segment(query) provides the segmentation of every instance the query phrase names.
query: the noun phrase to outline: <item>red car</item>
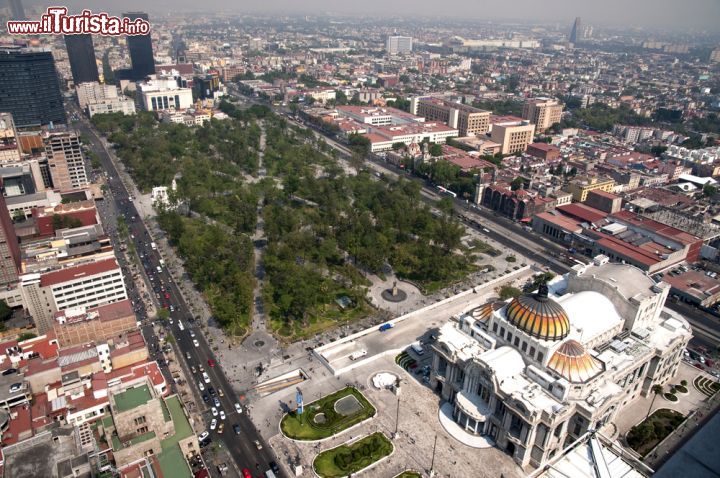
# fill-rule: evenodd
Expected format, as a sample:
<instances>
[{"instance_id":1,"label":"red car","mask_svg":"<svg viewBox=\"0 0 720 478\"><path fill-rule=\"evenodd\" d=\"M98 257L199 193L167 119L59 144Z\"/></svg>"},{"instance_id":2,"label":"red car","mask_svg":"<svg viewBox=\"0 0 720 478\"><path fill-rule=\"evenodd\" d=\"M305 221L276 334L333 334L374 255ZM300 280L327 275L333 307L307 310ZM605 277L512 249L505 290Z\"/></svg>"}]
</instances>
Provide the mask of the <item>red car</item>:
<instances>
[{"instance_id":1,"label":"red car","mask_svg":"<svg viewBox=\"0 0 720 478\"><path fill-rule=\"evenodd\" d=\"M210 367L214 367L216 364L217 363L213 360L215 359L208 359L208 364Z\"/></svg>"},{"instance_id":2,"label":"red car","mask_svg":"<svg viewBox=\"0 0 720 478\"><path fill-rule=\"evenodd\" d=\"M252 476L250 470L246 468L245 467L242 471L243 475L243 478L252 478Z\"/></svg>"},{"instance_id":3,"label":"red car","mask_svg":"<svg viewBox=\"0 0 720 478\"><path fill-rule=\"evenodd\" d=\"M167 291L165 294L165 298L168 299L170 299L170 295Z\"/></svg>"}]
</instances>

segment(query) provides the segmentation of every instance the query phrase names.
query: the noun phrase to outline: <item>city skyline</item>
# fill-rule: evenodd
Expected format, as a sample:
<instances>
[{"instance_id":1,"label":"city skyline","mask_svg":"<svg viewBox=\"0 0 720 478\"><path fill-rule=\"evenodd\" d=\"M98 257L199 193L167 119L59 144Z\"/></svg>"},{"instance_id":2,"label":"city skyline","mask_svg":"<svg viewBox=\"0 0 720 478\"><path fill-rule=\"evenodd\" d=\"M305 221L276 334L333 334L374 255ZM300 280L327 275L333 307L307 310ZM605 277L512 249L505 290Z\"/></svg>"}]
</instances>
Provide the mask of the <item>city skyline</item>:
<instances>
[{"instance_id":1,"label":"city skyline","mask_svg":"<svg viewBox=\"0 0 720 478\"><path fill-rule=\"evenodd\" d=\"M645 27L660 27L676 30L691 28L701 30L714 27L720 15L720 3L712 0L692 0L688 2L640 0L631 4L617 0L611 0L595 4L581 4L567 0L551 0L539 3L528 0L519 0L509 5L486 2L467 2L463 0L452 0L443 3L441 9L436 2L402 0L388 4L374 0L360 4L345 2L341 4L327 0L313 0L300 4L287 0L276 0L269 2L250 0L239 6L223 0L211 0L203 3L203 12L213 11L243 14L282 13L288 15L356 15L365 17L402 15L408 17L423 16L501 21L517 21L535 23L571 23L575 17L582 17L585 23L608 26ZM197 4L188 0L172 1L164 0L153 3L150 9L146 3L136 0L123 3L122 9L146 9L150 13L172 11L197 11ZM120 7L108 0L100 0L91 2L74 0L67 3L71 9L91 8L115 11Z\"/></svg>"}]
</instances>

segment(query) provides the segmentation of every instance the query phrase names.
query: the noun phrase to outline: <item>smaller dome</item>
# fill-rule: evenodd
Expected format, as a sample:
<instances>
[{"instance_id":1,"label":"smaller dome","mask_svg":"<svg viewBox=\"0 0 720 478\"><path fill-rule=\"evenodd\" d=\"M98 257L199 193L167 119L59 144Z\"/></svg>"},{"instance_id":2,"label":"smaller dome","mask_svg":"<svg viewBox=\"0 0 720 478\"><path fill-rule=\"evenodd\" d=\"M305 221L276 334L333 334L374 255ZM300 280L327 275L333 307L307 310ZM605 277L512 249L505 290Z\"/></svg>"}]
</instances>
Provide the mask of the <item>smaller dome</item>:
<instances>
[{"instance_id":1,"label":"smaller dome","mask_svg":"<svg viewBox=\"0 0 720 478\"><path fill-rule=\"evenodd\" d=\"M590 355L582 344L574 340L567 340L558 347L549 360L547 367L573 383L581 383L586 382L603 371L603 367L602 362Z\"/></svg>"},{"instance_id":2,"label":"smaller dome","mask_svg":"<svg viewBox=\"0 0 720 478\"><path fill-rule=\"evenodd\" d=\"M506 303L498 301L492 301L484 304L474 309L469 314L475 319L482 322L486 321L492 314L493 312L502 308Z\"/></svg>"}]
</instances>

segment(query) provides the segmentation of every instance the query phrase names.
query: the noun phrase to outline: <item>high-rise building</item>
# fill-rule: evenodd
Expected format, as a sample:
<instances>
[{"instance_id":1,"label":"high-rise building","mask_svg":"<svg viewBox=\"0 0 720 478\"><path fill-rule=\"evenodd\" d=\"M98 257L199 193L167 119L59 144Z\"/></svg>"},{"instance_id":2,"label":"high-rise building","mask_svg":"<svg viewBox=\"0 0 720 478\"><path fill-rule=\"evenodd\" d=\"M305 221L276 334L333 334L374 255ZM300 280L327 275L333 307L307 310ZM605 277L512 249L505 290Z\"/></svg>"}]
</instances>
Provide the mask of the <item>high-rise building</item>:
<instances>
[{"instance_id":1,"label":"high-rise building","mask_svg":"<svg viewBox=\"0 0 720 478\"><path fill-rule=\"evenodd\" d=\"M11 13L11 19L15 21L22 21L27 19L25 15L24 9L21 0L9 0L9 4Z\"/></svg>"},{"instance_id":2,"label":"high-rise building","mask_svg":"<svg viewBox=\"0 0 720 478\"><path fill-rule=\"evenodd\" d=\"M411 100L411 113L418 115L432 121L441 121L446 123L450 127L458 129L460 136L478 136L486 134L489 128L490 112L462 104L445 100L440 98L428 97L424 98L416 97Z\"/></svg>"},{"instance_id":3,"label":"high-rise building","mask_svg":"<svg viewBox=\"0 0 720 478\"><path fill-rule=\"evenodd\" d=\"M501 154L514 154L526 151L528 145L532 142L536 126L523 119L514 117L491 117L491 141L501 144Z\"/></svg>"},{"instance_id":4,"label":"high-rise building","mask_svg":"<svg viewBox=\"0 0 720 478\"><path fill-rule=\"evenodd\" d=\"M130 55L132 66L131 72L134 80L139 80L145 78L146 76L155 74L155 65L152 46L152 41L149 33L145 35L137 35L127 36L127 43ZM123 17L128 18L131 20L142 19L147 21L149 18L147 13L138 12L123 13Z\"/></svg>"},{"instance_id":5,"label":"high-rise building","mask_svg":"<svg viewBox=\"0 0 720 478\"><path fill-rule=\"evenodd\" d=\"M98 82L99 78L93 43L92 38L90 34L83 34L81 35L66 35L64 36L67 51L72 73L73 81L75 85L86 82Z\"/></svg>"},{"instance_id":6,"label":"high-rise building","mask_svg":"<svg viewBox=\"0 0 720 478\"><path fill-rule=\"evenodd\" d=\"M581 29L581 17L576 17L574 22L572 28L569 38L569 42L575 44L581 37L582 32Z\"/></svg>"},{"instance_id":7,"label":"high-rise building","mask_svg":"<svg viewBox=\"0 0 720 478\"><path fill-rule=\"evenodd\" d=\"M410 53L412 52L413 38L411 37L395 36L389 36L387 40L386 48L388 55L393 55Z\"/></svg>"},{"instance_id":8,"label":"high-rise building","mask_svg":"<svg viewBox=\"0 0 720 478\"><path fill-rule=\"evenodd\" d=\"M82 151L78 135L73 132L50 133L45 141L47 158L54 187L62 192L85 187L88 183Z\"/></svg>"},{"instance_id":9,"label":"high-rise building","mask_svg":"<svg viewBox=\"0 0 720 478\"><path fill-rule=\"evenodd\" d=\"M556 100L545 98L534 98L526 101L523 107L522 117L527 120L536 125L536 131L539 132L545 131L553 125L561 121L563 105Z\"/></svg>"},{"instance_id":10,"label":"high-rise building","mask_svg":"<svg viewBox=\"0 0 720 478\"><path fill-rule=\"evenodd\" d=\"M59 83L52 54L48 51L23 49L19 48L0 49L0 111L11 113L17 127L45 125L51 123L66 123L66 118Z\"/></svg>"},{"instance_id":11,"label":"high-rise building","mask_svg":"<svg viewBox=\"0 0 720 478\"><path fill-rule=\"evenodd\" d=\"M19 161L20 159L20 153L17 140L17 134L12 116L10 113L4 113L0 112L0 163L5 163Z\"/></svg>"},{"instance_id":12,"label":"high-rise building","mask_svg":"<svg viewBox=\"0 0 720 478\"><path fill-rule=\"evenodd\" d=\"M17 281L21 256L17 237L5 200L4 194L0 194L0 285L4 286ZM2 180L0 177L0 191L2 188Z\"/></svg>"}]
</instances>

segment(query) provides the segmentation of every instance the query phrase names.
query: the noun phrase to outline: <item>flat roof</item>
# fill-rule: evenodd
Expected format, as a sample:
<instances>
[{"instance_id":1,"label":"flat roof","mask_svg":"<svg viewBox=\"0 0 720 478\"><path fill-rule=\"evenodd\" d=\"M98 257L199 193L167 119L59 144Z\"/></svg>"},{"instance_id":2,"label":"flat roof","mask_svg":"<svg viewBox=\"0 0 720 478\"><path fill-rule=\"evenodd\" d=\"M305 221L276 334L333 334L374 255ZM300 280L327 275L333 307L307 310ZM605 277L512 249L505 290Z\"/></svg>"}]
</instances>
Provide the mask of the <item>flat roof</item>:
<instances>
[{"instance_id":1,"label":"flat roof","mask_svg":"<svg viewBox=\"0 0 720 478\"><path fill-rule=\"evenodd\" d=\"M610 217L619 221L628 223L666 237L676 240L683 244L693 244L701 240L700 238L681 230L646 217L627 211L621 211L611 215Z\"/></svg>"},{"instance_id":2,"label":"flat roof","mask_svg":"<svg viewBox=\"0 0 720 478\"><path fill-rule=\"evenodd\" d=\"M562 215L556 215L549 212L544 212L536 215L535 217L549 223L559 227L569 232L581 232L582 228L578 222L567 217Z\"/></svg>"},{"instance_id":3,"label":"flat roof","mask_svg":"<svg viewBox=\"0 0 720 478\"><path fill-rule=\"evenodd\" d=\"M579 220L591 223L596 223L606 218L608 214L604 212L586 205L578 203L572 203L566 205L558 206L557 209L567 216L570 216Z\"/></svg>"},{"instance_id":4,"label":"flat roof","mask_svg":"<svg viewBox=\"0 0 720 478\"><path fill-rule=\"evenodd\" d=\"M41 286L45 287L80 279L84 277L89 277L103 273L109 272L115 270L119 270L119 266L115 258L112 258L96 262L67 268L41 275Z\"/></svg>"},{"instance_id":5,"label":"flat roof","mask_svg":"<svg viewBox=\"0 0 720 478\"><path fill-rule=\"evenodd\" d=\"M139 387L130 388L120 393L113 395L116 409L120 412L124 412L145 404L153 398L147 385L143 385Z\"/></svg>"}]
</instances>

